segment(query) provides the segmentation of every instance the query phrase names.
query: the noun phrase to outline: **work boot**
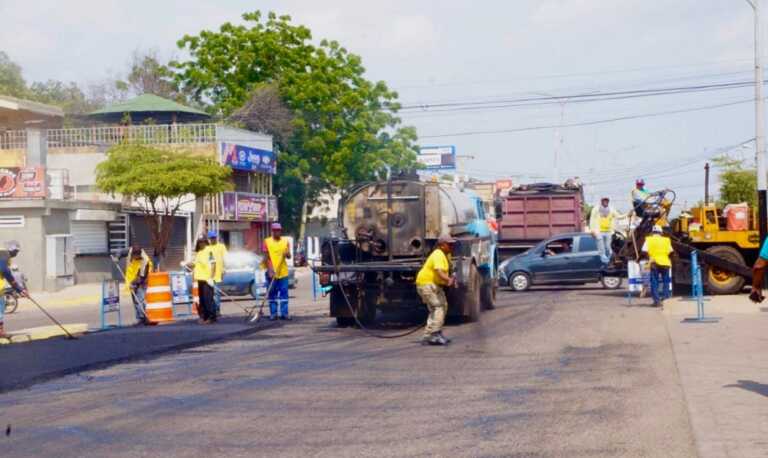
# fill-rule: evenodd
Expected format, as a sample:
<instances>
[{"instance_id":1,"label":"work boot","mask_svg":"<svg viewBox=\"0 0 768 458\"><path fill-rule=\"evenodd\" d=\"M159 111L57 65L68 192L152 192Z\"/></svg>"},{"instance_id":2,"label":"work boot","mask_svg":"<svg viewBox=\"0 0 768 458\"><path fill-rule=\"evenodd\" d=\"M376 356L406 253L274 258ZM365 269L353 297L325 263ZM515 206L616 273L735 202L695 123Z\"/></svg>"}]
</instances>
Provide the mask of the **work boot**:
<instances>
[{"instance_id":1,"label":"work boot","mask_svg":"<svg viewBox=\"0 0 768 458\"><path fill-rule=\"evenodd\" d=\"M0 322L0 338L8 337L7 336L4 330L4 326L3 322Z\"/></svg>"},{"instance_id":2,"label":"work boot","mask_svg":"<svg viewBox=\"0 0 768 458\"><path fill-rule=\"evenodd\" d=\"M438 331L439 336L443 338L446 342L446 343L450 343L452 341L451 339L444 336L442 332L443 331Z\"/></svg>"},{"instance_id":3,"label":"work boot","mask_svg":"<svg viewBox=\"0 0 768 458\"><path fill-rule=\"evenodd\" d=\"M422 337L421 341L420 341L422 345L428 345L433 336L431 335L433 334L427 334Z\"/></svg>"},{"instance_id":4,"label":"work boot","mask_svg":"<svg viewBox=\"0 0 768 458\"><path fill-rule=\"evenodd\" d=\"M269 320L270 321L275 321L279 318L278 317L274 315L270 315Z\"/></svg>"},{"instance_id":5,"label":"work boot","mask_svg":"<svg viewBox=\"0 0 768 458\"><path fill-rule=\"evenodd\" d=\"M443 336L438 333L433 333L429 341L430 346L431 345L443 346L448 344L448 342Z\"/></svg>"}]
</instances>

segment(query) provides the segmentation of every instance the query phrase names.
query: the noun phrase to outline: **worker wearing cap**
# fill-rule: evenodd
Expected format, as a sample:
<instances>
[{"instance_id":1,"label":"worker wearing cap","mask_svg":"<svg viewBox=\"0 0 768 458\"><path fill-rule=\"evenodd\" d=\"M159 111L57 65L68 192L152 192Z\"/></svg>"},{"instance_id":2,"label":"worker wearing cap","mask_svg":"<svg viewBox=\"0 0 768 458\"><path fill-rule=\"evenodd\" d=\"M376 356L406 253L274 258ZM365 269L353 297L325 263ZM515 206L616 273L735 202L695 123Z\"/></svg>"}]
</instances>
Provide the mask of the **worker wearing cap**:
<instances>
[{"instance_id":1,"label":"worker wearing cap","mask_svg":"<svg viewBox=\"0 0 768 458\"><path fill-rule=\"evenodd\" d=\"M634 210L636 215L641 219L644 215L644 204L647 199L651 194L645 188L645 184L644 179L640 178L636 180L635 187L631 192L631 196L632 206Z\"/></svg>"},{"instance_id":2,"label":"worker wearing cap","mask_svg":"<svg viewBox=\"0 0 768 458\"><path fill-rule=\"evenodd\" d=\"M270 308L270 320L273 321L277 319L291 320L288 308L288 282L289 272L287 260L291 259L291 255L288 240L282 237L282 226L278 223L273 223L271 227L272 236L265 239L262 249L264 260L264 265L267 271L266 276L269 291L268 296Z\"/></svg>"},{"instance_id":3,"label":"worker wearing cap","mask_svg":"<svg viewBox=\"0 0 768 458\"><path fill-rule=\"evenodd\" d=\"M142 324L150 324L146 316L146 301L147 279L149 274L153 268L153 262L147 253L139 245L132 245L128 251L127 256L128 258L125 271L125 277L126 287L129 291L134 305L136 322Z\"/></svg>"},{"instance_id":4,"label":"worker wearing cap","mask_svg":"<svg viewBox=\"0 0 768 458\"><path fill-rule=\"evenodd\" d=\"M650 277L650 284L653 301L653 306L658 307L663 306L663 300L670 297L669 282L670 284L670 270L672 265L670 255L674 253L669 237L664 236L661 226L657 225L653 227L653 233L646 238L641 250L648 255L651 264ZM661 281L662 294L659 294L659 284Z\"/></svg>"},{"instance_id":5,"label":"worker wearing cap","mask_svg":"<svg viewBox=\"0 0 768 458\"><path fill-rule=\"evenodd\" d=\"M612 207L610 205L610 199L607 197L603 197L599 205L595 205L592 209L590 216L590 230L596 239L601 260L605 265L609 262L612 256L612 249L611 245L612 239L615 229L615 219L624 217Z\"/></svg>"},{"instance_id":6,"label":"worker wearing cap","mask_svg":"<svg viewBox=\"0 0 768 458\"><path fill-rule=\"evenodd\" d=\"M214 258L214 269L213 273L214 287L214 303L216 316L220 316L221 300L221 285L225 269L224 262L225 257L228 251L226 245L218 239L218 232L214 230L210 230L207 235L208 235L209 248L213 254Z\"/></svg>"},{"instance_id":7,"label":"worker wearing cap","mask_svg":"<svg viewBox=\"0 0 768 458\"><path fill-rule=\"evenodd\" d=\"M5 249L0 251L0 337L5 337L4 326L4 315L6 306L4 290L9 286L22 295L26 295L26 291L24 287L17 282L11 270L11 259L17 256L20 250L20 244L15 241L8 241L5 245Z\"/></svg>"},{"instance_id":8,"label":"worker wearing cap","mask_svg":"<svg viewBox=\"0 0 768 458\"><path fill-rule=\"evenodd\" d=\"M214 302L214 256L207 239L202 236L197 242L195 248L196 253L193 263L193 280L197 282L199 294L198 314L200 324L211 324L217 321Z\"/></svg>"},{"instance_id":9,"label":"worker wearing cap","mask_svg":"<svg viewBox=\"0 0 768 458\"><path fill-rule=\"evenodd\" d=\"M450 258L455 240L449 236L442 236L438 240L436 249L429 256L418 273L416 279L417 292L428 308L429 315L422 342L423 344L438 345L445 345L451 341L443 336L442 329L448 309L448 305L444 287L452 287L455 283L455 278L450 275Z\"/></svg>"}]
</instances>

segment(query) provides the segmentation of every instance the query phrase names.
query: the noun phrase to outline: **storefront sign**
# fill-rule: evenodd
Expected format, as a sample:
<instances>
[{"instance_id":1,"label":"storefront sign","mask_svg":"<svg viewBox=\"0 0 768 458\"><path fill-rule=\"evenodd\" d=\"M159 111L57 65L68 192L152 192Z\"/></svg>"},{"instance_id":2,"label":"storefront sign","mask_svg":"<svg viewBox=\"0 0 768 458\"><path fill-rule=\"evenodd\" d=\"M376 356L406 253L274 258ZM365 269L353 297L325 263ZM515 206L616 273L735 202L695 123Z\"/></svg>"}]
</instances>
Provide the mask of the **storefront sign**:
<instances>
[{"instance_id":1,"label":"storefront sign","mask_svg":"<svg viewBox=\"0 0 768 458\"><path fill-rule=\"evenodd\" d=\"M258 172L272 174L276 174L276 158L274 152L257 148L241 145L229 143L221 143L222 164L229 166L234 169L254 172Z\"/></svg>"},{"instance_id":2,"label":"storefront sign","mask_svg":"<svg viewBox=\"0 0 768 458\"><path fill-rule=\"evenodd\" d=\"M242 220L265 221L267 216L267 200L266 196L237 192L237 219Z\"/></svg>"},{"instance_id":3,"label":"storefront sign","mask_svg":"<svg viewBox=\"0 0 768 458\"><path fill-rule=\"evenodd\" d=\"M273 196L266 196L258 194L239 192L224 192L222 198L222 206L221 217L223 220L238 221L273 221L277 220L277 198Z\"/></svg>"},{"instance_id":4,"label":"storefront sign","mask_svg":"<svg viewBox=\"0 0 768 458\"><path fill-rule=\"evenodd\" d=\"M44 167L30 167L26 168L4 168L0 169L0 199L41 199L46 197L46 177Z\"/></svg>"},{"instance_id":5,"label":"storefront sign","mask_svg":"<svg viewBox=\"0 0 768 458\"><path fill-rule=\"evenodd\" d=\"M237 197L235 192L224 192L222 198L222 205L221 218L225 220L237 220Z\"/></svg>"}]
</instances>

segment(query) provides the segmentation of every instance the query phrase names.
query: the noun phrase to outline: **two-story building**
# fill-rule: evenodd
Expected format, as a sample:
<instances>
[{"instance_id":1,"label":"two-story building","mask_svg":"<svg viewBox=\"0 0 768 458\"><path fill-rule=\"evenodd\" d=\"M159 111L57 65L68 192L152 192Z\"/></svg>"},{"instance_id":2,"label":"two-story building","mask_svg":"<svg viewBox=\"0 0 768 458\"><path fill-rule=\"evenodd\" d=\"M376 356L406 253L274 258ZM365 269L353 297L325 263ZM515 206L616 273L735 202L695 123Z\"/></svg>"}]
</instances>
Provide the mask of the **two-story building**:
<instances>
[{"instance_id":1,"label":"two-story building","mask_svg":"<svg viewBox=\"0 0 768 458\"><path fill-rule=\"evenodd\" d=\"M276 157L270 136L213 123L199 122L191 124L102 125L80 128L40 128L38 123L26 123L26 129L4 129L0 123L0 241L15 239L22 243L22 252L16 263L27 276L31 290L53 290L79 282L97 281L116 275L108 255L112 251L136 243L148 248L152 243L148 226L139 207L129 199L100 192L95 185L95 167L105 159L109 147L122 142L135 141L160 147L179 149L218 158L233 169L234 191L189 201L176 216L164 266L171 269L191 253L194 239L209 228L217 228L231 249L257 249L267 232L268 223L277 219L277 200L272 194L272 178L275 172ZM173 121L181 118L181 114L161 113ZM163 108L154 98L153 109ZM141 117L141 113L133 112L131 118Z\"/></svg>"}]
</instances>

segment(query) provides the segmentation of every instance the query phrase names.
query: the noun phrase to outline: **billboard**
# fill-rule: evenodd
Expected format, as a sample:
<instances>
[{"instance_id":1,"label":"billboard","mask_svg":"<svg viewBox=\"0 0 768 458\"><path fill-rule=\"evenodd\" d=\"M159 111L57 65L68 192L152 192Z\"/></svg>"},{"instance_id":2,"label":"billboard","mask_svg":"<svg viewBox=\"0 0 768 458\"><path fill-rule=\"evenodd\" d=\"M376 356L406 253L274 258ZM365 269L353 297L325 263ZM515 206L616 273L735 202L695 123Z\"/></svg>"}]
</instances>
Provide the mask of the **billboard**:
<instances>
[{"instance_id":1,"label":"billboard","mask_svg":"<svg viewBox=\"0 0 768 458\"><path fill-rule=\"evenodd\" d=\"M248 221L273 221L277 220L277 199L273 196L267 196L259 194L240 192L224 192L222 198L222 209L221 218L225 220Z\"/></svg>"},{"instance_id":2,"label":"billboard","mask_svg":"<svg viewBox=\"0 0 768 458\"><path fill-rule=\"evenodd\" d=\"M426 170L454 170L456 167L456 151L455 146L451 145L449 146L429 146L421 147L417 159L420 164L424 165Z\"/></svg>"},{"instance_id":3,"label":"billboard","mask_svg":"<svg viewBox=\"0 0 768 458\"><path fill-rule=\"evenodd\" d=\"M38 165L38 167L16 168L0 168L0 199L42 199L46 197L47 186L45 168Z\"/></svg>"},{"instance_id":4,"label":"billboard","mask_svg":"<svg viewBox=\"0 0 768 458\"><path fill-rule=\"evenodd\" d=\"M221 163L229 166L233 169L246 171L272 174L276 174L276 157L273 151L267 150L231 143L221 143Z\"/></svg>"}]
</instances>

